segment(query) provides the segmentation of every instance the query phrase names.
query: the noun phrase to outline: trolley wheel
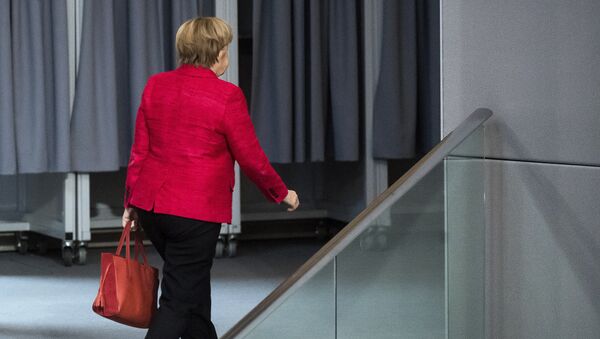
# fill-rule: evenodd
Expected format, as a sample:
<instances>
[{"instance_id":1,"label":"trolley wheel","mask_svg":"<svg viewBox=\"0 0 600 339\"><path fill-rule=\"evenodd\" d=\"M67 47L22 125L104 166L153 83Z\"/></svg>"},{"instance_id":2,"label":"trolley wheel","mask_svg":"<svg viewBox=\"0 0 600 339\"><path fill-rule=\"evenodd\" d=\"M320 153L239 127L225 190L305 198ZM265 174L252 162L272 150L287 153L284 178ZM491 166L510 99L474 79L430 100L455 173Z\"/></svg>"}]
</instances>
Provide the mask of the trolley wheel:
<instances>
[{"instance_id":1,"label":"trolley wheel","mask_svg":"<svg viewBox=\"0 0 600 339\"><path fill-rule=\"evenodd\" d=\"M19 240L16 245L18 253L23 255L27 253L28 251L28 244L27 240Z\"/></svg>"},{"instance_id":2,"label":"trolley wheel","mask_svg":"<svg viewBox=\"0 0 600 339\"><path fill-rule=\"evenodd\" d=\"M79 246L77 249L77 253L76 255L75 262L80 265L84 265L86 263L87 259L87 250L85 246Z\"/></svg>"},{"instance_id":3,"label":"trolley wheel","mask_svg":"<svg viewBox=\"0 0 600 339\"><path fill-rule=\"evenodd\" d=\"M29 246L28 237L22 232L18 232L16 235L16 245L17 251L21 254L26 254L28 251Z\"/></svg>"},{"instance_id":4,"label":"trolley wheel","mask_svg":"<svg viewBox=\"0 0 600 339\"><path fill-rule=\"evenodd\" d=\"M231 258L232 257L236 256L237 254L238 241L235 239L231 239L228 241L227 250L227 256Z\"/></svg>"},{"instance_id":5,"label":"trolley wheel","mask_svg":"<svg viewBox=\"0 0 600 339\"><path fill-rule=\"evenodd\" d=\"M378 227L373 226L368 228L360 238L360 248L364 251L376 251L381 249L380 245L382 240L379 235Z\"/></svg>"},{"instance_id":6,"label":"trolley wheel","mask_svg":"<svg viewBox=\"0 0 600 339\"><path fill-rule=\"evenodd\" d=\"M216 244L215 255L216 258L222 258L224 254L225 245L223 239L218 239Z\"/></svg>"},{"instance_id":7,"label":"trolley wheel","mask_svg":"<svg viewBox=\"0 0 600 339\"><path fill-rule=\"evenodd\" d=\"M379 226L374 226L367 229L360 239L360 248L365 251L385 251L388 247L388 239L389 227Z\"/></svg>"},{"instance_id":8,"label":"trolley wheel","mask_svg":"<svg viewBox=\"0 0 600 339\"><path fill-rule=\"evenodd\" d=\"M360 239L360 248L364 251L372 251L374 248L375 247L374 242L374 238L372 235L368 234L367 235L363 235Z\"/></svg>"},{"instance_id":9,"label":"trolley wheel","mask_svg":"<svg viewBox=\"0 0 600 339\"><path fill-rule=\"evenodd\" d=\"M388 239L387 232L381 232L376 235L375 238L376 247L377 249L382 251L387 249L388 245Z\"/></svg>"},{"instance_id":10,"label":"trolley wheel","mask_svg":"<svg viewBox=\"0 0 600 339\"><path fill-rule=\"evenodd\" d=\"M62 258L65 266L69 267L73 265L74 257L73 247L63 247L62 252Z\"/></svg>"}]
</instances>

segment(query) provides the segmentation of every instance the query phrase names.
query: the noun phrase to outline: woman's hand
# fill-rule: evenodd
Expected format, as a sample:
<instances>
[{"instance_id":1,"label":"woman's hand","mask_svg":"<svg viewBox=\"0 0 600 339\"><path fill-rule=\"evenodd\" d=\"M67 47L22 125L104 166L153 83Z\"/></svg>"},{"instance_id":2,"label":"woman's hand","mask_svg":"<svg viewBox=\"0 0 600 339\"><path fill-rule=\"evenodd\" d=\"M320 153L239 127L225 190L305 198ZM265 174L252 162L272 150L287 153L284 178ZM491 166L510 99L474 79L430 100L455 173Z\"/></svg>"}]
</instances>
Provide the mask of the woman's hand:
<instances>
[{"instance_id":1,"label":"woman's hand","mask_svg":"<svg viewBox=\"0 0 600 339\"><path fill-rule=\"evenodd\" d=\"M131 208L126 208L124 211L122 218L122 227L125 228L126 224L130 221L132 222L132 226L131 228L134 232L137 228L137 221L138 217L136 212L135 209Z\"/></svg>"},{"instance_id":2,"label":"woman's hand","mask_svg":"<svg viewBox=\"0 0 600 339\"><path fill-rule=\"evenodd\" d=\"M299 207L299 201L298 196L296 192L292 190L288 190L288 193L286 197L283 201L285 203L289 206L291 206L287 209L290 213L291 212L295 210Z\"/></svg>"}]
</instances>

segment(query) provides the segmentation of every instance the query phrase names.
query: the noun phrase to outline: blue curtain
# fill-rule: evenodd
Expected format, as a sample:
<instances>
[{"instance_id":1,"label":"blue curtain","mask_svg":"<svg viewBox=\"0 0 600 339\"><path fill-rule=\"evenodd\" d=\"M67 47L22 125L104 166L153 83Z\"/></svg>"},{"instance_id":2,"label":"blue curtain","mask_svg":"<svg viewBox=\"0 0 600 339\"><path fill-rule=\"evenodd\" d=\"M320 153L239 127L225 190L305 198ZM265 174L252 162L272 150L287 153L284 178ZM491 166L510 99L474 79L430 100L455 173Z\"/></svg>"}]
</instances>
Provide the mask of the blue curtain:
<instances>
[{"instance_id":1,"label":"blue curtain","mask_svg":"<svg viewBox=\"0 0 600 339\"><path fill-rule=\"evenodd\" d=\"M374 154L375 158L392 159L413 158L430 150L440 139L440 83L439 70L439 0L383 0L382 35L382 45L379 77L375 96L374 119Z\"/></svg>"},{"instance_id":2,"label":"blue curtain","mask_svg":"<svg viewBox=\"0 0 600 339\"><path fill-rule=\"evenodd\" d=\"M190 18L205 15L214 15L214 1L182 0L106 0L104 1L86 1L84 6L81 51L71 129L72 170L85 172L114 171L127 165L133 137L134 122L142 91L147 79L151 74L175 68L175 51L174 38L177 29L182 22Z\"/></svg>"},{"instance_id":3,"label":"blue curtain","mask_svg":"<svg viewBox=\"0 0 600 339\"><path fill-rule=\"evenodd\" d=\"M12 0L0 0L0 174L9 175L20 173L67 172L70 168L69 135L69 118L70 112L67 19L66 0Z\"/></svg>"},{"instance_id":4,"label":"blue curtain","mask_svg":"<svg viewBox=\"0 0 600 339\"><path fill-rule=\"evenodd\" d=\"M363 55L361 22L362 2L350 0L254 0L253 17L253 62L251 96L252 117L261 143L272 162L284 163L331 160L346 161L359 160L363 143L360 126L363 116L361 107ZM382 0L382 45L374 112L374 154L375 158L392 159L412 158L426 152L438 142L440 133L439 54L439 0Z\"/></svg>"},{"instance_id":5,"label":"blue curtain","mask_svg":"<svg viewBox=\"0 0 600 339\"><path fill-rule=\"evenodd\" d=\"M360 105L359 101L360 73L358 38L360 34L359 19L359 2L354 0L254 0L253 17L253 62L251 107L252 117L261 144L272 162L283 163L326 160L355 161L360 158Z\"/></svg>"}]
</instances>

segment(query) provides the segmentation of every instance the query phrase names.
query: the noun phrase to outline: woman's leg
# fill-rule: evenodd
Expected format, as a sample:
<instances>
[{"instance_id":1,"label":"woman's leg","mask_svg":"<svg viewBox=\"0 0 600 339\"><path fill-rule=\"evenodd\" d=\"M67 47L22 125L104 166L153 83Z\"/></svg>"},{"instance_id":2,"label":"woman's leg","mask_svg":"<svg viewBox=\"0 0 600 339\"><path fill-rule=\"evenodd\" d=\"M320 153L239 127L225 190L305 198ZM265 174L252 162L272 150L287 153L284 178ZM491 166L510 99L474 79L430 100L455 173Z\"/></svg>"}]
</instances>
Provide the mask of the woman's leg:
<instances>
[{"instance_id":1,"label":"woman's leg","mask_svg":"<svg viewBox=\"0 0 600 339\"><path fill-rule=\"evenodd\" d=\"M211 320L211 297L210 274L205 280L204 278L201 284L204 287L200 287L201 293L198 298L205 301L196 307L197 308L192 309L186 330L181 337L183 339L195 339L214 338L211 336L206 336L205 332L215 332L214 326ZM214 337L216 339L216 332Z\"/></svg>"},{"instance_id":2,"label":"woman's leg","mask_svg":"<svg viewBox=\"0 0 600 339\"><path fill-rule=\"evenodd\" d=\"M163 339L183 337L217 339L215 330L210 318L210 272L214 255L216 242L220 231L220 224L206 222L162 214L158 214L157 221L154 226L158 227L166 240L165 244L163 274L161 285L160 307L152 322L146 338L158 338Z\"/></svg>"}]
</instances>

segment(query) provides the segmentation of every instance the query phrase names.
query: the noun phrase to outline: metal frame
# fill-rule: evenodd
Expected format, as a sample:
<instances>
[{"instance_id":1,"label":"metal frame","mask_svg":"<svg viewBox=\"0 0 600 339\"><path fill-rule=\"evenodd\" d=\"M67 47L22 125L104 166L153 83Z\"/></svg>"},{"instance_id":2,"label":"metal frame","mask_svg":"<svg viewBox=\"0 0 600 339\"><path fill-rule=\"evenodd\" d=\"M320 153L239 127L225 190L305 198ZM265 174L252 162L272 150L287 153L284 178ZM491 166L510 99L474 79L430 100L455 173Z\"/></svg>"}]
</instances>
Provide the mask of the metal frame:
<instances>
[{"instance_id":1,"label":"metal frame","mask_svg":"<svg viewBox=\"0 0 600 339\"><path fill-rule=\"evenodd\" d=\"M383 192L388 186L388 175L387 160L378 160L373 158L373 126L375 95L379 72L382 43L381 37L382 33L382 23L381 19L383 11L383 4L379 1L366 1L364 4L364 48L365 53L364 58L364 71L365 91L364 95L365 125L365 201L370 202L379 194Z\"/></svg>"},{"instance_id":2,"label":"metal frame","mask_svg":"<svg viewBox=\"0 0 600 339\"><path fill-rule=\"evenodd\" d=\"M235 256L237 251L237 237L241 232L241 204L240 181L240 171L239 166L236 162L235 167L235 185L233 194L232 209L232 220L231 224L223 223L221 229L217 247L216 256L219 257L225 254L228 256ZM238 17L237 0L215 0L215 16L219 17L227 21L232 28L233 34L233 39L229 47L229 66L226 72L223 76L223 79L237 85L239 81L238 41Z\"/></svg>"},{"instance_id":3,"label":"metal frame","mask_svg":"<svg viewBox=\"0 0 600 339\"><path fill-rule=\"evenodd\" d=\"M75 87L80 58L83 11L84 0L67 0L68 5L69 34L70 55L71 91L71 115L73 108ZM79 246L85 246L85 242L91 240L90 209L90 176L86 173L76 173L76 225L76 236Z\"/></svg>"},{"instance_id":4,"label":"metal frame","mask_svg":"<svg viewBox=\"0 0 600 339\"><path fill-rule=\"evenodd\" d=\"M63 260L69 260L65 256L65 251L74 246L77 248L77 255L80 264L84 264L86 260L86 242L91 241L90 220L90 197L89 174L74 173L75 179L75 217L76 223L74 244L69 244L65 243L63 247ZM76 81L79 65L81 46L81 31L83 15L83 4L84 0L67 0L68 17L69 27L70 66L71 100L71 115L73 111L74 98Z\"/></svg>"},{"instance_id":5,"label":"metal frame","mask_svg":"<svg viewBox=\"0 0 600 339\"><path fill-rule=\"evenodd\" d=\"M290 296L316 274L354 240L366 230L383 213L436 167L456 147L487 120L493 113L487 108L479 108L466 119L451 133L447 136L405 174L374 200L353 220L296 271L264 299L222 337L222 339L238 338L246 335L252 330L253 326L261 322Z\"/></svg>"},{"instance_id":6,"label":"metal frame","mask_svg":"<svg viewBox=\"0 0 600 339\"><path fill-rule=\"evenodd\" d=\"M27 176L17 174L13 177L17 184L16 193L16 200L14 215L5 220L0 220L0 232L15 232L16 238L16 248L22 253L27 252L29 238L27 232L34 232L45 236L62 240L63 248L71 252L70 260L64 261L69 267L74 261L79 263L79 257L75 251L77 244L75 240L77 227L76 212L76 176L72 173L41 173ZM41 206L34 198L39 194L49 199L45 204ZM47 183L48 179L52 182L52 190L42 187L41 182ZM46 247L45 241L37 242L41 249ZM50 178L42 178L38 176L51 176ZM55 210L58 205L61 210ZM10 220L14 218L19 220Z\"/></svg>"},{"instance_id":7,"label":"metal frame","mask_svg":"<svg viewBox=\"0 0 600 339\"><path fill-rule=\"evenodd\" d=\"M383 4L379 1L366 1L364 4L364 70L365 92L364 94L365 106L365 178L364 182L365 188L365 203L371 202L388 187L388 160L374 159L373 154L373 127L375 95L379 75L382 44L382 28ZM391 224L391 213L385 213L377 219L377 226L389 227Z\"/></svg>"}]
</instances>

